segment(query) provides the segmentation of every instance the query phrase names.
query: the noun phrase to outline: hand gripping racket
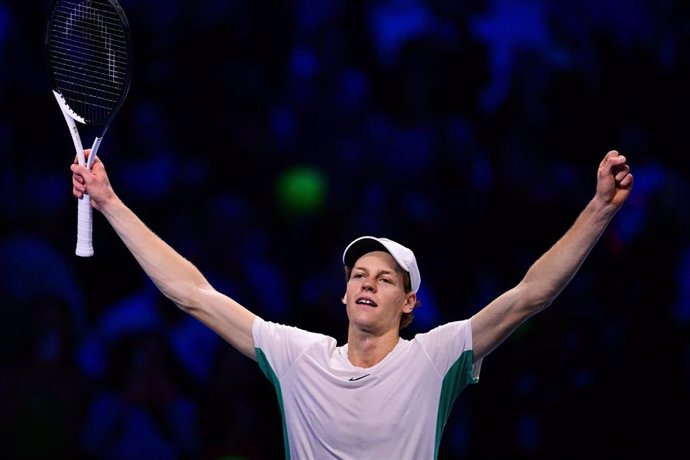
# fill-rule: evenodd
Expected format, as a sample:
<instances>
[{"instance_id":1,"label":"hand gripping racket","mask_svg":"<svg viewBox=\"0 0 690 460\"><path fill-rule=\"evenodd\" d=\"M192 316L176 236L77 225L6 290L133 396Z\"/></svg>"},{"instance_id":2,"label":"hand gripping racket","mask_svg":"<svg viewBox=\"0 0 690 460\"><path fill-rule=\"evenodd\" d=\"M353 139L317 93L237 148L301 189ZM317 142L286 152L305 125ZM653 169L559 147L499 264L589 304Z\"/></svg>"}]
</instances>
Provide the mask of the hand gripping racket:
<instances>
[{"instance_id":1,"label":"hand gripping racket","mask_svg":"<svg viewBox=\"0 0 690 460\"><path fill-rule=\"evenodd\" d=\"M53 93L68 125L79 163L91 169L104 135L125 100L132 78L132 47L128 21L122 8L116 0L53 0L49 10L44 45L45 57ZM93 255L92 234L93 213L89 196L85 195L78 203L76 255L88 258ZM98 130L87 162L76 122Z\"/></svg>"}]
</instances>

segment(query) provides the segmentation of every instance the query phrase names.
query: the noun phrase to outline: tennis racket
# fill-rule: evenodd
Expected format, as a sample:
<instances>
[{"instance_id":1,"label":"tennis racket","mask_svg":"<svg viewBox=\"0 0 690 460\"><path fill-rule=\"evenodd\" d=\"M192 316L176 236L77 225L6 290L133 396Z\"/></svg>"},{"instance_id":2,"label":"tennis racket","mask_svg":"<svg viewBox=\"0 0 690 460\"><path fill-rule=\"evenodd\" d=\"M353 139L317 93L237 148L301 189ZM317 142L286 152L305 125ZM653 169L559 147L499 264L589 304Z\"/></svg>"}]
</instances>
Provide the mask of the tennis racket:
<instances>
[{"instance_id":1,"label":"tennis racket","mask_svg":"<svg viewBox=\"0 0 690 460\"><path fill-rule=\"evenodd\" d=\"M127 95L132 77L132 47L129 24L124 12L117 0L53 0L49 8L44 45L45 57L53 93L69 129L79 163L91 169L104 135L121 107ZM85 195L78 203L76 255L88 258L94 254L92 241L93 213L89 196ZM85 157L77 122L97 132L87 161Z\"/></svg>"}]
</instances>

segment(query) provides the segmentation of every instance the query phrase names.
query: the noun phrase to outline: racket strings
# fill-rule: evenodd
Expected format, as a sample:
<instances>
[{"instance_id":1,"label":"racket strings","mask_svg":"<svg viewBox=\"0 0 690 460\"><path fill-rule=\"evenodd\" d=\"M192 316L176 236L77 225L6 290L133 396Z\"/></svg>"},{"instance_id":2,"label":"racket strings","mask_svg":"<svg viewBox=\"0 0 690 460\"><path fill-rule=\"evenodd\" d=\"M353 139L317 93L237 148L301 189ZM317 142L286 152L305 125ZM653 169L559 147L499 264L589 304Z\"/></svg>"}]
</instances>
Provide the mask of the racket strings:
<instances>
[{"instance_id":1,"label":"racket strings","mask_svg":"<svg viewBox=\"0 0 690 460\"><path fill-rule=\"evenodd\" d=\"M128 36L118 12L109 2L101 0L62 1L57 7L50 23L48 35L48 57L55 88L64 98L69 107L89 123L97 123L108 117L117 107L124 96L129 78L128 71L129 60L128 45Z\"/></svg>"}]
</instances>

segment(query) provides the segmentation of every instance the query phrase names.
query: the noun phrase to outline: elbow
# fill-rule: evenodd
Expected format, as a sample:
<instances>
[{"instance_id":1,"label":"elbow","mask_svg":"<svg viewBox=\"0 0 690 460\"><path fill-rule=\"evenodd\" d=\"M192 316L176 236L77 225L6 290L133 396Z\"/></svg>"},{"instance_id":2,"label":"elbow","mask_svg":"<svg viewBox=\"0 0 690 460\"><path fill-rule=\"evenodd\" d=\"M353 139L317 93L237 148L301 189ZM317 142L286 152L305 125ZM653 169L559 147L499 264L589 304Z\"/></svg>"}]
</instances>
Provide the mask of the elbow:
<instances>
[{"instance_id":1,"label":"elbow","mask_svg":"<svg viewBox=\"0 0 690 460\"><path fill-rule=\"evenodd\" d=\"M558 290L543 284L526 282L523 280L516 288L520 293L518 297L522 299L521 306L525 311L525 316L529 317L546 309L553 303L559 292Z\"/></svg>"},{"instance_id":2,"label":"elbow","mask_svg":"<svg viewBox=\"0 0 690 460\"><path fill-rule=\"evenodd\" d=\"M202 308L203 304L204 293L212 289L211 286L206 283L199 284L189 283L177 283L173 288L165 290L161 290L165 296L169 299L181 310L187 313L192 314Z\"/></svg>"}]
</instances>

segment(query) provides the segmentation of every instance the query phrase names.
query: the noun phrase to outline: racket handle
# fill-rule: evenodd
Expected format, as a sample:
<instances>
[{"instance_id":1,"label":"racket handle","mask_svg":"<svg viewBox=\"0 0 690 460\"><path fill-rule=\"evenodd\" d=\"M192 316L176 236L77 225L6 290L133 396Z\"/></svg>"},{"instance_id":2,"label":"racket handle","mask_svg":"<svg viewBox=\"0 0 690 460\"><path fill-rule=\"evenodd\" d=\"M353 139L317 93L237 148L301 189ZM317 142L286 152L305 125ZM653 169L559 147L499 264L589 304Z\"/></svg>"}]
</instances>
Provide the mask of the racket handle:
<instances>
[{"instance_id":1,"label":"racket handle","mask_svg":"<svg viewBox=\"0 0 690 460\"><path fill-rule=\"evenodd\" d=\"M78 200L77 233L77 243L75 252L77 256L84 257L91 257L94 253L92 242L93 209L92 209L89 196L85 194L82 199Z\"/></svg>"},{"instance_id":2,"label":"racket handle","mask_svg":"<svg viewBox=\"0 0 690 460\"><path fill-rule=\"evenodd\" d=\"M90 198L88 194L84 194L83 198L78 201L77 244L75 252L78 256L85 257L91 257L94 253L92 242L93 216L93 209L90 202ZM96 137L86 164L86 166L90 171L97 155L103 136Z\"/></svg>"}]
</instances>

